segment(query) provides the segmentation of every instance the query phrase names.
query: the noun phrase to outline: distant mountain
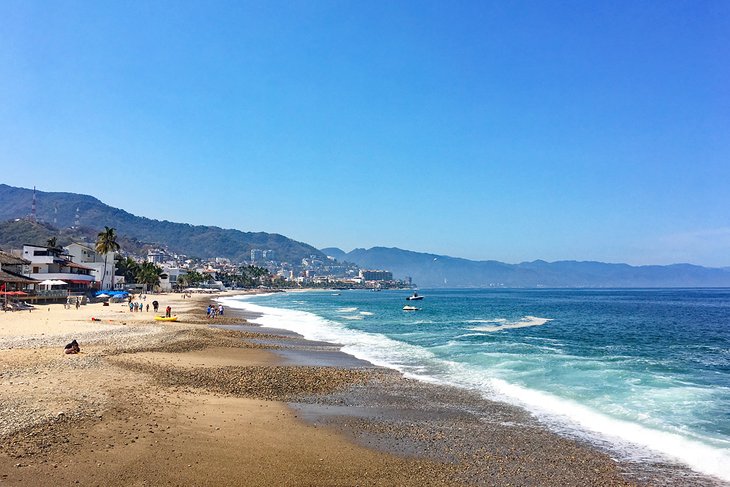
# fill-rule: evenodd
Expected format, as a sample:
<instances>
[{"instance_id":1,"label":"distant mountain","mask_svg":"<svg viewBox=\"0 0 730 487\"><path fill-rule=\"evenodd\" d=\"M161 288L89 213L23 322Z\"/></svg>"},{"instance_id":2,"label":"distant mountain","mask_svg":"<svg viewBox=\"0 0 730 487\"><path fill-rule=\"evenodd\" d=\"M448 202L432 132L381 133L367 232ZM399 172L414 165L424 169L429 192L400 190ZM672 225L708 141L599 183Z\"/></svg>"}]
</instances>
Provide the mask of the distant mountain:
<instances>
[{"instance_id":1,"label":"distant mountain","mask_svg":"<svg viewBox=\"0 0 730 487\"><path fill-rule=\"evenodd\" d=\"M320 249L322 253L327 256L332 257L339 261L344 261L347 254L342 250L338 248L334 247Z\"/></svg>"},{"instance_id":2,"label":"distant mountain","mask_svg":"<svg viewBox=\"0 0 730 487\"><path fill-rule=\"evenodd\" d=\"M115 228L118 234L143 242L163 245L172 251L200 258L225 257L238 262L250 258L250 250L255 248L275 250L278 259L297 263L303 258L312 255L325 257L320 251L310 245L292 240L282 235L262 232L247 232L210 226L194 226L189 224L155 220L133 215L123 210L108 206L92 196L70 193L36 191L38 221L55 222L54 226L64 229L74 225L77 208L80 227L87 227L97 232L107 226ZM33 190L0 184L0 221L27 217L30 212Z\"/></svg>"},{"instance_id":3,"label":"distant mountain","mask_svg":"<svg viewBox=\"0 0 730 487\"><path fill-rule=\"evenodd\" d=\"M508 264L496 261L475 261L434 254L413 252L396 248L375 247L370 249L356 249L337 259L352 262L364 268L391 270L396 278L411 277L416 284L422 287L600 287L730 287L730 271L687 264L679 264L664 266L635 266L594 262L561 261L549 263L544 261L527 262L518 264Z\"/></svg>"}]
</instances>

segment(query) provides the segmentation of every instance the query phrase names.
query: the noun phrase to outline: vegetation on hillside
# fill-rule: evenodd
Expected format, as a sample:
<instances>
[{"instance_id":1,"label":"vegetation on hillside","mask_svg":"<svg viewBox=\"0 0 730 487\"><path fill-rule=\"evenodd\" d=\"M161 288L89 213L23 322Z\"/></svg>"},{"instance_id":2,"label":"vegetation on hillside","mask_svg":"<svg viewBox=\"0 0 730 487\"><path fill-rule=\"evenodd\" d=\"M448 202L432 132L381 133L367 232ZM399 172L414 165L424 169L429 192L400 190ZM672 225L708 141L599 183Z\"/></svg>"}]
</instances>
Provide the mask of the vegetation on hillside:
<instances>
[{"instance_id":1,"label":"vegetation on hillside","mask_svg":"<svg viewBox=\"0 0 730 487\"><path fill-rule=\"evenodd\" d=\"M111 207L90 196L70 193L53 193L36 191L38 221L57 221L57 227L66 228L74 225L77 211L80 227L89 226L94 236L101 230L100 222L116 229L119 234L144 242L155 243L177 253L197 256L202 258L225 257L237 262L248 260L252 249L274 250L281 261L298 262L303 258L313 255L323 258L323 254L312 246L292 240L282 235L262 232L247 232L210 226L194 226L188 224L154 220L133 215L123 210ZM32 199L32 190L0 184L0 200L3 204L0 208L0 220L23 218L28 216ZM66 245L61 238L60 244Z\"/></svg>"}]
</instances>

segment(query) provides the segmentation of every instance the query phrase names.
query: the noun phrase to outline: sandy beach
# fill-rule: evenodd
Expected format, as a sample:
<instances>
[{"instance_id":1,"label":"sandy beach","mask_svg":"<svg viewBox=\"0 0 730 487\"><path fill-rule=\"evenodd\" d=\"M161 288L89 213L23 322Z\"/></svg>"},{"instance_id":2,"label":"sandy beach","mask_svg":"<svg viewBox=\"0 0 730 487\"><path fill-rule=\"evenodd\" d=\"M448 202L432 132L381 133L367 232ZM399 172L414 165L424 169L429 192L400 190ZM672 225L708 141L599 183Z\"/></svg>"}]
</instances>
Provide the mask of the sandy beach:
<instances>
[{"instance_id":1,"label":"sandy beach","mask_svg":"<svg viewBox=\"0 0 730 487\"><path fill-rule=\"evenodd\" d=\"M2 313L0 322L0 485L569 485L706 484L706 479L696 478L679 468L665 467L678 475L642 476L639 468L628 469L598 450L550 432L525 413L513 407L487 401L466 392L409 381L392 371L377 368L340 353L335 345L309 343L301 339L245 325L244 317L229 314L212 322L205 317L205 308L212 296L150 295L146 301L159 300L162 309L169 304L180 322L156 323L152 312L131 313L125 304L90 304L65 310L62 304L38 306L31 312ZM65 356L63 346L76 338L82 353Z\"/></svg>"}]
</instances>

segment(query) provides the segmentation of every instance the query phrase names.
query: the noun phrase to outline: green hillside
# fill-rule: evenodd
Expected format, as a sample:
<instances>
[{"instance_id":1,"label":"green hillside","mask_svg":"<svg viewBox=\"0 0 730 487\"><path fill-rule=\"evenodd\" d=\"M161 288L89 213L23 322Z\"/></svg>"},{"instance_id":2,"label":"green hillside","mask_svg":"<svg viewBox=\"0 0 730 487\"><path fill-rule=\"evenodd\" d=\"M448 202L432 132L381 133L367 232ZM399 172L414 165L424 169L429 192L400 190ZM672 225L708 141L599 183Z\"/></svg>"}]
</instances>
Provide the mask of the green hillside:
<instances>
[{"instance_id":1,"label":"green hillside","mask_svg":"<svg viewBox=\"0 0 730 487\"><path fill-rule=\"evenodd\" d=\"M304 257L315 255L323 257L322 253L312 246L292 240L282 235L262 232L247 232L210 226L195 226L187 224L155 220L137 216L105 204L91 196L72 193L48 192L36 191L37 220L48 222L57 221L55 226L66 229L74 224L77 207L79 216L79 226L90 230L93 235L105 226L116 228L118 234L141 242L166 246L170 251L200 258L225 257L238 262L249 258L251 248L275 250L278 260L298 262ZM26 217L30 214L33 190L0 184L0 221Z\"/></svg>"}]
</instances>

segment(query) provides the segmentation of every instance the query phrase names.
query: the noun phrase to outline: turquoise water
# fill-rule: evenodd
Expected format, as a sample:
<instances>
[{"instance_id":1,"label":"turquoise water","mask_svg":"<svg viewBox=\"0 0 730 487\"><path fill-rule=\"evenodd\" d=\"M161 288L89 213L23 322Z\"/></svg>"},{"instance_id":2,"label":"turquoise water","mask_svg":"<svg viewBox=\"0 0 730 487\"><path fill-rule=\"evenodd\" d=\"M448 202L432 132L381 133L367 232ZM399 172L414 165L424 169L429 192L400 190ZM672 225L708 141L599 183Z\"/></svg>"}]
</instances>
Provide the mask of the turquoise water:
<instances>
[{"instance_id":1,"label":"turquoise water","mask_svg":"<svg viewBox=\"0 0 730 487\"><path fill-rule=\"evenodd\" d=\"M633 459L658 456L675 460L696 470L730 481L730 290L422 290L425 300L406 302L407 291L357 291L288 293L223 300L226 305L262 312L261 324L290 329L312 339L342 343L344 351L379 365L395 368L416 379L470 388L489 398L507 401L526 408L554 428L612 445L613 450ZM414 313L401 310L407 304L422 308Z\"/></svg>"}]
</instances>

